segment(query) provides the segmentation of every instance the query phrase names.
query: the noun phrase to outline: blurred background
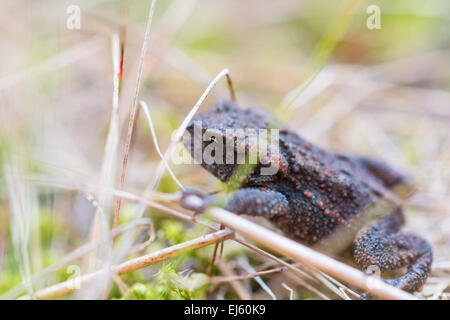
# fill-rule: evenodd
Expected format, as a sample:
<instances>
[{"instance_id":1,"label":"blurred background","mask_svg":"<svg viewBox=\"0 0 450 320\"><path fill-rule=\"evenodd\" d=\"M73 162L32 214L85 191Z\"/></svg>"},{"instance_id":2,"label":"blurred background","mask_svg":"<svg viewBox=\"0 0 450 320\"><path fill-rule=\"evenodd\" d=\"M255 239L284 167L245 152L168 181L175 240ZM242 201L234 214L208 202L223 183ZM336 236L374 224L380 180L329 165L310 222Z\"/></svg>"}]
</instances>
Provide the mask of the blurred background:
<instances>
[{"instance_id":1,"label":"blurred background","mask_svg":"<svg viewBox=\"0 0 450 320\"><path fill-rule=\"evenodd\" d=\"M417 1L367 1L283 0L279 1L197 0L161 0L156 3L147 52L143 65L139 98L148 104L161 150L166 150L173 134L213 78L224 68L228 68L236 90L238 103L243 107L262 107L279 116L289 128L324 148L379 158L413 177L417 192L404 204L408 222L405 229L419 234L431 242L435 251L434 270L419 297L430 299L445 299L449 292L450 274L450 2L445 0ZM119 184L130 111L135 94L140 55L151 1L75 1L4 1L0 2L0 277L0 298L13 298L68 279L79 266L81 273L92 270L92 259L101 265L105 255L82 254L69 263L62 262L69 253L91 240L97 211L103 211L105 224L111 227L115 203L110 196L98 200L98 188L87 188L108 180L111 186ZM228 281L213 283L206 275L213 248L205 248L126 275L112 284L105 296L101 286L88 293L83 291L64 298L166 299L204 298L317 299L344 299L341 288L352 289L311 272L313 279L298 279L286 270L255 279L245 279L236 283ZM138 108L123 189L140 196L154 177L160 158L156 152L144 113ZM140 252L151 252L204 234L204 227L175 219L155 209L147 209L144 216L150 219L155 239ZM250 273L276 267L260 256L235 243L226 242L223 263L215 268L215 275ZM114 97L113 56L117 51L113 39L118 39L123 49L123 70L118 107L118 143L110 173L105 175L105 155ZM170 164L181 182L208 191L220 190L220 184L197 166ZM226 82L221 79L199 110L206 110L217 100L228 98ZM136 203L123 200L119 223L124 224L136 219ZM158 187L159 192L172 193L180 190L169 175L164 175ZM372 12L365 11L374 4L380 11L379 29L373 27ZM45 274L38 273L58 263L63 263ZM79 29L72 18L79 12ZM134 255L126 250L120 254L122 258Z\"/></svg>"}]
</instances>

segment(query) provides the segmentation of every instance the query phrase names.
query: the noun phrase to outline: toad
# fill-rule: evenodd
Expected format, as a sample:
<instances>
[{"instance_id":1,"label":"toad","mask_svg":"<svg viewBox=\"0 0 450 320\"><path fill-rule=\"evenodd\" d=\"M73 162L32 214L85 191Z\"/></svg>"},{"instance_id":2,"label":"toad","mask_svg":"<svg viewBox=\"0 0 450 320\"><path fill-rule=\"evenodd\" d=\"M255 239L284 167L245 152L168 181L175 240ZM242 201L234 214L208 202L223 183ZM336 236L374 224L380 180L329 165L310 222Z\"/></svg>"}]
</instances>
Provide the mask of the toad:
<instances>
[{"instance_id":1,"label":"toad","mask_svg":"<svg viewBox=\"0 0 450 320\"><path fill-rule=\"evenodd\" d=\"M242 109L231 101L222 101L213 106L210 111L196 116L188 126L185 135L185 145L206 170L225 183L240 181L238 188L230 194L225 208L235 214L265 217L292 239L325 251L336 252L349 247L356 263L364 270L376 267L379 271L394 270L407 267L406 274L393 279L384 279L387 283L409 292L420 290L429 274L432 261L432 249L428 242L414 234L400 231L400 227L405 223L400 201L395 192L408 182L406 177L382 162L367 158L327 151L307 141L294 132L281 127L270 114L260 109ZM260 154L256 163L246 172L236 160L240 151L246 157L259 141L255 139L240 139L236 133L239 129L270 130L279 129L275 148L269 148ZM194 153L194 139L197 124L203 137L200 142L200 153ZM270 174L263 174L263 170L275 165L277 169ZM213 157L216 161L202 159L206 150Z\"/></svg>"}]
</instances>

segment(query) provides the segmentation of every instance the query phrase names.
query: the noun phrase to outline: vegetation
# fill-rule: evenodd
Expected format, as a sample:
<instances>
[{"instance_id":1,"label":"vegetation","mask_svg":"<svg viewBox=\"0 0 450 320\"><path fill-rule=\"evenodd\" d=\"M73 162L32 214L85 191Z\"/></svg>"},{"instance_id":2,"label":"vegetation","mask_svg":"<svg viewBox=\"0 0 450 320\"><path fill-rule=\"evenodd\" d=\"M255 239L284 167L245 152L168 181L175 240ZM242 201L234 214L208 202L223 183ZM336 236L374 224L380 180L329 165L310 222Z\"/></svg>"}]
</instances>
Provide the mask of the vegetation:
<instances>
[{"instance_id":1,"label":"vegetation","mask_svg":"<svg viewBox=\"0 0 450 320\"><path fill-rule=\"evenodd\" d=\"M404 204L408 222L406 228L424 237L433 244L435 260L430 278L417 297L427 299L447 299L450 294L450 129L450 50L448 1L377 0L307 1L285 0L275 2L183 0L159 1L85 0L71 1L81 9L81 28L67 28L73 11L68 12L66 2L53 0L2 2L0 58L3 62L0 76L0 298L41 297L39 291L67 281L50 298L141 299L355 299L362 292L357 285L269 249L222 232L213 214L192 218L192 213L179 207L179 185L169 173L155 147L156 138L163 156L176 145L172 138L197 101L200 112L207 109L214 101L230 97L224 72L204 101L198 99L217 74L227 68L235 86L237 99L242 106L262 106L280 117L287 126L324 148L377 157L410 174L417 190ZM196 165L167 163L183 186L193 186L206 192L224 192L228 189ZM368 5L378 5L381 11L381 29L367 29ZM129 261L135 262L125 273L90 276L97 271ZM352 259L345 254L338 259L352 266ZM152 122L145 115L145 105L138 102L145 100ZM91 280L77 286L80 275ZM211 235L208 245L202 246L205 234ZM129 121L135 107L135 121ZM148 255L154 260L141 261ZM155 135L148 128L152 123Z\"/></svg>"}]
</instances>

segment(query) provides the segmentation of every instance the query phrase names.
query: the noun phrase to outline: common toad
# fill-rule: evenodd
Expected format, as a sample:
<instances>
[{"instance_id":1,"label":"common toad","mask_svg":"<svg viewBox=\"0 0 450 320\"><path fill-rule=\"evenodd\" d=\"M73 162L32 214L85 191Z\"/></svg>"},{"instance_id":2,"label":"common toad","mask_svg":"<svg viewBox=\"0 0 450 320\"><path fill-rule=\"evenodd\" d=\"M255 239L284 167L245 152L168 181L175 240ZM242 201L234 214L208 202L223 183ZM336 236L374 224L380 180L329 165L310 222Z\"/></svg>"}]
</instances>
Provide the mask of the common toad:
<instances>
[{"instance_id":1,"label":"common toad","mask_svg":"<svg viewBox=\"0 0 450 320\"><path fill-rule=\"evenodd\" d=\"M405 221L400 202L394 191L406 183L405 176L392 169L384 163L371 159L327 151L305 140L295 133L286 129L279 129L278 155L273 156L273 150L267 149L266 155L272 156L270 166L275 160L278 168L275 174L263 175L261 169L268 166L258 163L241 178L242 182L239 188L231 194L225 208L237 214L265 217L277 226L289 237L328 252L336 253L347 247L351 248L356 263L364 269L376 267L381 271L392 270L407 267L407 273L397 278L384 280L390 284L410 292L420 290L428 275L432 261L432 248L424 239L416 235L398 231ZM201 162L204 168L224 182L228 182L239 174L236 156L239 150L249 153L255 141L250 139L240 140L233 129L271 129L280 127L270 114L260 109L241 109L229 100L217 103L209 112L195 116L187 129L189 139L184 141L194 158L198 158L198 154L194 154L193 141L195 125L200 122L202 135L208 131L212 132L201 144L201 151L205 152L211 143L224 142L216 146L223 148L223 160L211 163ZM233 163L227 162L225 146L227 141L236 142L233 148L234 158Z\"/></svg>"}]
</instances>

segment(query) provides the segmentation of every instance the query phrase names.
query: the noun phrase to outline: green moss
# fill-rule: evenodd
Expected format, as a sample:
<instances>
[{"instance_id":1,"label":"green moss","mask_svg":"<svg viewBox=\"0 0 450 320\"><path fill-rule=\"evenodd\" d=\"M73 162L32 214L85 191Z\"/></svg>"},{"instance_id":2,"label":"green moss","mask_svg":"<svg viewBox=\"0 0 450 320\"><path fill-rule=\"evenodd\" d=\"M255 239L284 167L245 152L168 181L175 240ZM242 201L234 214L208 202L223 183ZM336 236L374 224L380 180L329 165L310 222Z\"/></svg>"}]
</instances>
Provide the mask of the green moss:
<instances>
[{"instance_id":1,"label":"green moss","mask_svg":"<svg viewBox=\"0 0 450 320\"><path fill-rule=\"evenodd\" d=\"M186 241L186 236L183 230L183 227L181 223L177 221L173 220L167 220L162 223L162 229L166 238L173 244L180 243Z\"/></svg>"},{"instance_id":2,"label":"green moss","mask_svg":"<svg viewBox=\"0 0 450 320\"><path fill-rule=\"evenodd\" d=\"M155 281L148 284L136 283L130 288L130 292L122 299L147 300L184 300L201 299L205 298L208 287L208 278L205 274L199 273L193 273L186 277L181 276L173 267L172 264L164 264L157 274Z\"/></svg>"}]
</instances>

